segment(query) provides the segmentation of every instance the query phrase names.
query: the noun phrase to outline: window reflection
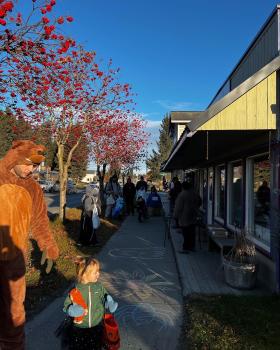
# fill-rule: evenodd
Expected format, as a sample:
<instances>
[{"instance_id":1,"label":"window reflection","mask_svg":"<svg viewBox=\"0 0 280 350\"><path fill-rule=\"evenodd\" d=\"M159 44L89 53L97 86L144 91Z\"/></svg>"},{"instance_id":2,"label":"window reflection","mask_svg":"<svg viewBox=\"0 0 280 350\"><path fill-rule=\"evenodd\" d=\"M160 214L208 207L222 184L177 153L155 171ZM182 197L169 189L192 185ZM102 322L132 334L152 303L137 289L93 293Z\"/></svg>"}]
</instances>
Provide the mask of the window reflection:
<instances>
[{"instance_id":1,"label":"window reflection","mask_svg":"<svg viewBox=\"0 0 280 350\"><path fill-rule=\"evenodd\" d=\"M267 157L258 157L253 160L253 201L252 206L254 222L253 223L254 230L253 234L259 239L267 243L271 242L270 241L270 163Z\"/></svg>"},{"instance_id":2,"label":"window reflection","mask_svg":"<svg viewBox=\"0 0 280 350\"><path fill-rule=\"evenodd\" d=\"M216 216L220 218L224 219L225 199L225 167L223 166L221 166L217 168L217 199Z\"/></svg>"},{"instance_id":3,"label":"window reflection","mask_svg":"<svg viewBox=\"0 0 280 350\"><path fill-rule=\"evenodd\" d=\"M207 169L204 169L203 172L203 209L206 210L207 210L207 201L208 203L207 196Z\"/></svg>"},{"instance_id":4,"label":"window reflection","mask_svg":"<svg viewBox=\"0 0 280 350\"><path fill-rule=\"evenodd\" d=\"M243 168L241 164L242 163L237 163L233 164L231 169L230 198L230 202L229 223L235 226L240 227L242 226L242 198L243 176Z\"/></svg>"}]
</instances>

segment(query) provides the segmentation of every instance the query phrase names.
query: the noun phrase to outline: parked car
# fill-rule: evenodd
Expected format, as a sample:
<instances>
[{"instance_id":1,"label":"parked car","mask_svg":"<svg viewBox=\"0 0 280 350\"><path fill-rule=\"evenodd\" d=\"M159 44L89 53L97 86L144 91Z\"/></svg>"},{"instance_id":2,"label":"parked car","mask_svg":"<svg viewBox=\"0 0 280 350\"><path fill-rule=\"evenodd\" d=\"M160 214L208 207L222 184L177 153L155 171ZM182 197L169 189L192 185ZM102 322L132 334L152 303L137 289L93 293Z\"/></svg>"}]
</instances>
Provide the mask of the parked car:
<instances>
[{"instance_id":1,"label":"parked car","mask_svg":"<svg viewBox=\"0 0 280 350\"><path fill-rule=\"evenodd\" d=\"M51 192L59 192L60 190L60 186L59 182L55 182L51 190Z\"/></svg>"},{"instance_id":2,"label":"parked car","mask_svg":"<svg viewBox=\"0 0 280 350\"><path fill-rule=\"evenodd\" d=\"M46 180L39 180L39 184L43 191L46 192L51 192L51 190L54 184L53 183L53 182Z\"/></svg>"},{"instance_id":3,"label":"parked car","mask_svg":"<svg viewBox=\"0 0 280 350\"><path fill-rule=\"evenodd\" d=\"M77 193L77 190L72 180L68 180L67 185L67 194L76 193Z\"/></svg>"}]
</instances>

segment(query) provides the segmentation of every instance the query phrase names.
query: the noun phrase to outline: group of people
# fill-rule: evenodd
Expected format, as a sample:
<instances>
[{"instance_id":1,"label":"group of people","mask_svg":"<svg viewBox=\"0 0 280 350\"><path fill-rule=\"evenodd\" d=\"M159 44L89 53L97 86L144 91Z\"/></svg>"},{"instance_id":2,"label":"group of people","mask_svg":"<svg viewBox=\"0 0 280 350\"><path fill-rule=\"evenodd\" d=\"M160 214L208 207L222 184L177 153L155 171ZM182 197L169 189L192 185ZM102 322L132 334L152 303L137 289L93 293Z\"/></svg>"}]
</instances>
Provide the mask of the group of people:
<instances>
[{"instance_id":1,"label":"group of people","mask_svg":"<svg viewBox=\"0 0 280 350\"><path fill-rule=\"evenodd\" d=\"M130 177L127 178L127 182L123 185L123 189L121 192L121 187L118 182L117 176L113 175L105 186L106 206L105 216L108 217L114 214L115 209L118 205L119 201L123 199L123 206L125 210L127 215L134 215L135 211L135 207L137 209L139 222L143 222L141 221L149 215L157 215L160 211L162 207L162 203L160 197L157 192L155 186L152 186L150 194L147 193L148 189L148 185L143 176L141 176L139 181L135 185L132 181Z\"/></svg>"},{"instance_id":2,"label":"group of people","mask_svg":"<svg viewBox=\"0 0 280 350\"><path fill-rule=\"evenodd\" d=\"M196 237L196 228L197 222L199 215L199 208L202 203L200 196L196 193L191 184L190 181L185 181L181 184L178 177L174 177L170 185L169 198L170 196L170 212L172 213L175 223L175 228L179 228L182 230L183 238L183 243L182 250L179 252L182 253L187 254L192 251L195 251Z\"/></svg>"},{"instance_id":3,"label":"group of people","mask_svg":"<svg viewBox=\"0 0 280 350\"><path fill-rule=\"evenodd\" d=\"M47 210L42 190L37 182L33 178L33 173L45 158L43 154L45 148L41 145L36 145L33 141L23 140L14 142L12 147L0 161L0 262L0 348L4 350L23 350L25 346L24 326L25 322L25 311L24 306L26 285L25 280L26 258L28 254L28 235L30 230L40 249L49 260L56 260L59 255L59 250L52 233L49 228ZM106 336L106 310L111 313L115 312L118 305L99 282L100 270L100 263L92 257L76 259L77 283L69 292L64 303L64 311L72 320L69 335L69 349L75 350L90 349L101 350L105 340L110 341ZM141 222L147 214L147 208L152 210L161 208L162 204L155 187L151 187L151 193L147 196L148 185L142 176L135 186L129 177L122 191L115 175L105 187L106 199L113 198L110 205L110 200L106 201L106 214L109 215L115 209L117 200L123 198L126 206L127 214L134 214L135 200L138 211L138 218ZM184 182L181 186L183 191L179 191L180 186L178 179L174 179L170 191L170 198L174 216L183 231L184 239L183 252L194 249L195 239L195 228L197 211L200 205L200 199L188 183ZM82 244L97 244L97 238L96 231L100 223L99 218L101 207L99 189L88 186L82 200L83 208L81 222L81 235L80 240ZM119 349L119 336L115 333L114 348ZM108 332L109 338L113 334Z\"/></svg>"},{"instance_id":4,"label":"group of people","mask_svg":"<svg viewBox=\"0 0 280 350\"><path fill-rule=\"evenodd\" d=\"M152 186L149 195L148 192L148 186L142 175L139 181L135 185L129 176L122 189L118 181L117 175L114 174L107 183L104 189L105 202L106 206L105 213L106 218L111 217L116 218L121 216L125 211L127 215L134 215L136 208L137 210L139 222L143 222L143 220L149 216L159 215L161 214L162 204L161 199L157 191L155 186ZM99 188L95 185L87 185L85 194L82 198L82 207L80 231L79 239L77 245L80 246L98 246L97 230L100 226L101 202Z\"/></svg>"}]
</instances>

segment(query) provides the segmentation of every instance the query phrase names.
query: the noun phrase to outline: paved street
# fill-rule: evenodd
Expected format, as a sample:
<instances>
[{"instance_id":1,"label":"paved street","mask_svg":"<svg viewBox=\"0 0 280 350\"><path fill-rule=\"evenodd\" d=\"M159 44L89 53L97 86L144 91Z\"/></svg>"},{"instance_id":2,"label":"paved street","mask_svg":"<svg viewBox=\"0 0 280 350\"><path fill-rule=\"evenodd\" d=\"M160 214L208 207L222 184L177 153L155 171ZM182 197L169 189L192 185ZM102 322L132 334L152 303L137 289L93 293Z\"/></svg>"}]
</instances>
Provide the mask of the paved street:
<instances>
[{"instance_id":1,"label":"paved street","mask_svg":"<svg viewBox=\"0 0 280 350\"><path fill-rule=\"evenodd\" d=\"M181 289L171 246L169 240L164 248L164 222L162 217L151 218L143 224L138 223L136 217L128 217L117 232L98 255L102 265L101 279L105 286L115 299L120 303L116 315L120 327L122 350L148 350L152 349L169 350L176 349L177 340L179 336L182 319L182 302ZM59 349L59 343L53 333L63 317L62 308L64 296L53 302L50 306L30 322L27 325L28 350Z\"/></svg>"},{"instance_id":2,"label":"paved street","mask_svg":"<svg viewBox=\"0 0 280 350\"><path fill-rule=\"evenodd\" d=\"M45 193L45 200L47 204L48 208L48 212L52 214L55 214L59 212L59 193ZM67 207L71 208L75 208L81 204L81 199L84 193L84 191L80 191L77 193L71 194L67 194Z\"/></svg>"}]
</instances>

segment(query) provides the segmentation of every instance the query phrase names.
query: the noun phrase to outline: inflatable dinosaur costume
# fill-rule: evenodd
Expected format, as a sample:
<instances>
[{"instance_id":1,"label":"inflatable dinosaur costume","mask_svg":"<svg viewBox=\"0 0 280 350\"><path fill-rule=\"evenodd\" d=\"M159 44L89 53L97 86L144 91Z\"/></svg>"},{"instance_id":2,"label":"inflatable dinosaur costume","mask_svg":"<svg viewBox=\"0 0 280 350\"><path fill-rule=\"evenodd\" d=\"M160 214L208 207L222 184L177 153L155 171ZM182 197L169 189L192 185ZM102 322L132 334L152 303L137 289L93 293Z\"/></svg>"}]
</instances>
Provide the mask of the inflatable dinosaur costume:
<instances>
[{"instance_id":1,"label":"inflatable dinosaur costume","mask_svg":"<svg viewBox=\"0 0 280 350\"><path fill-rule=\"evenodd\" d=\"M25 314L24 305L26 285L25 284L25 259L27 251L29 231L36 240L41 251L45 251L47 259L56 259L58 256L58 248L49 229L49 224L46 207L42 191L39 185L32 177L32 169L40 164L46 158L41 154L45 148L41 145L37 145L31 141L25 140L13 142L12 147L0 161L0 350L20 350L24 349L24 332Z\"/></svg>"}]
</instances>

